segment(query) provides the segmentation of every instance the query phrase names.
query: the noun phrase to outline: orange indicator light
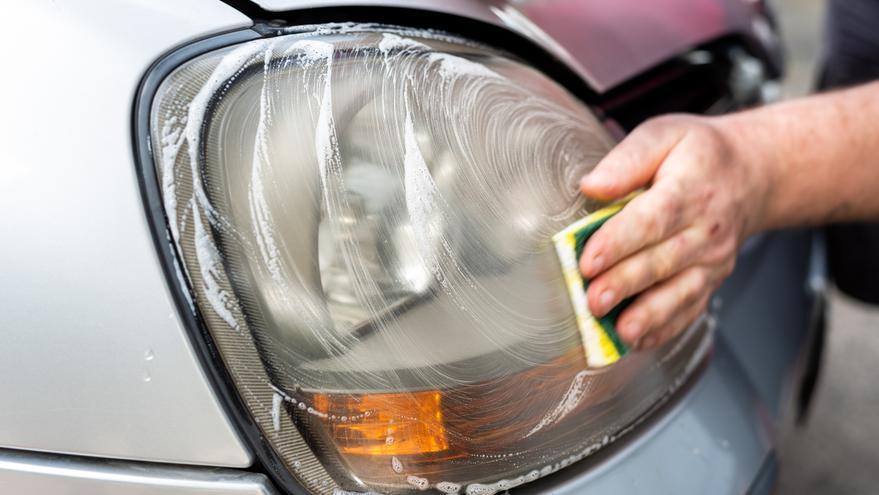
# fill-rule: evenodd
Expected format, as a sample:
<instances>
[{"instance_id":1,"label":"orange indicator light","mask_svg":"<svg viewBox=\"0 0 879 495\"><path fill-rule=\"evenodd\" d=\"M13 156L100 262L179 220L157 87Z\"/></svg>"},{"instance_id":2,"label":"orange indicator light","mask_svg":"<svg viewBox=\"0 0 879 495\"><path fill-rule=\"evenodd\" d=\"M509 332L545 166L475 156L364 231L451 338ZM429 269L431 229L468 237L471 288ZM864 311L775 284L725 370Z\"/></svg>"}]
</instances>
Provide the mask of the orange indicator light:
<instances>
[{"instance_id":1,"label":"orange indicator light","mask_svg":"<svg viewBox=\"0 0 879 495\"><path fill-rule=\"evenodd\" d=\"M325 421L332 438L341 452L348 454L397 456L439 452L449 449L441 406L441 394L436 391L407 393L357 395L349 394L315 394L314 399L315 409L328 413Z\"/></svg>"}]
</instances>

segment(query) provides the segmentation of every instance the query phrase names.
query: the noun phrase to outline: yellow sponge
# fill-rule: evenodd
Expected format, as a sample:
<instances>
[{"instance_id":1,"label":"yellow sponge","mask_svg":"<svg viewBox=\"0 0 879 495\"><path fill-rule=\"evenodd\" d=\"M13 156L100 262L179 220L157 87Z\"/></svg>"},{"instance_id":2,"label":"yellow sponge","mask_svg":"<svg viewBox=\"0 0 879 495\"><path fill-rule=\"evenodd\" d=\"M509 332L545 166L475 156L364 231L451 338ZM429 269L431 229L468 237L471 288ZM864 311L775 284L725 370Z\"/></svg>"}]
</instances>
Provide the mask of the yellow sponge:
<instances>
[{"instance_id":1,"label":"yellow sponge","mask_svg":"<svg viewBox=\"0 0 879 495\"><path fill-rule=\"evenodd\" d=\"M586 293L589 281L582 276L579 267L579 261L587 240L609 219L621 210L636 194L632 194L623 200L601 209L572 224L552 237L568 290L585 351L588 366L594 368L606 366L617 361L628 352L628 348L622 341L616 331L616 321L619 315L631 301L631 297L622 302L601 318L595 318L588 309Z\"/></svg>"}]
</instances>

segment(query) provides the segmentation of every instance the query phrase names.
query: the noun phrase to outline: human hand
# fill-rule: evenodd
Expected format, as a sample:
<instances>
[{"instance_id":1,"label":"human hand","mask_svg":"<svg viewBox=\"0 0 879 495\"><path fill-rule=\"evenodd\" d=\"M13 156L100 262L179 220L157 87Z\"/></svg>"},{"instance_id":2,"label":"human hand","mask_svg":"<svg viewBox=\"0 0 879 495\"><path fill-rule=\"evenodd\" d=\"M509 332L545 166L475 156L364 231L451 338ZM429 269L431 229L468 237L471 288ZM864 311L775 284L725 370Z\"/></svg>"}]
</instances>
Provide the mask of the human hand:
<instances>
[{"instance_id":1,"label":"human hand","mask_svg":"<svg viewBox=\"0 0 879 495\"><path fill-rule=\"evenodd\" d=\"M593 198L607 200L619 198L641 187L649 187L595 233L586 244L580 262L582 274L591 280L587 294L590 311L596 316L602 316L628 296L641 293L619 317L617 328L622 339L640 349L656 347L680 333L705 310L711 294L733 270L738 248L745 238L755 231L765 208L770 185L757 160L749 154L747 143L741 142L733 124L720 117L673 115L650 120L636 129L605 157L581 182L581 192Z\"/></svg>"}]
</instances>

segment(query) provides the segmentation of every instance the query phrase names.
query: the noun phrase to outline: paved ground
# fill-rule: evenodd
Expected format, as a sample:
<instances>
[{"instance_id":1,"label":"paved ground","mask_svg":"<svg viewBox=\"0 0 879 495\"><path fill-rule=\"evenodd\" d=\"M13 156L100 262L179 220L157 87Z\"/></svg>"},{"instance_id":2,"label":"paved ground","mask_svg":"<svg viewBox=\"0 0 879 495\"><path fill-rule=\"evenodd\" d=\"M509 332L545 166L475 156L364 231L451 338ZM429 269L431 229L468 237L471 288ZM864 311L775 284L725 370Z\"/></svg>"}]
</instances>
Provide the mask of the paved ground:
<instances>
[{"instance_id":1,"label":"paved ground","mask_svg":"<svg viewBox=\"0 0 879 495\"><path fill-rule=\"evenodd\" d=\"M779 495L854 495L879 493L879 382L879 309L868 307L838 296L833 299L830 331L824 367L811 413L805 428L795 432L784 444L781 455L782 467Z\"/></svg>"},{"instance_id":2,"label":"paved ground","mask_svg":"<svg viewBox=\"0 0 879 495\"><path fill-rule=\"evenodd\" d=\"M784 441L781 454L782 470L778 495L854 495L879 493L879 379L879 308L865 306L835 294L831 306L831 321L824 364L811 414L805 427ZM789 66L785 92L789 97L807 92L813 79L815 63L820 55L822 0L783 0L777 2L787 47Z\"/></svg>"}]
</instances>

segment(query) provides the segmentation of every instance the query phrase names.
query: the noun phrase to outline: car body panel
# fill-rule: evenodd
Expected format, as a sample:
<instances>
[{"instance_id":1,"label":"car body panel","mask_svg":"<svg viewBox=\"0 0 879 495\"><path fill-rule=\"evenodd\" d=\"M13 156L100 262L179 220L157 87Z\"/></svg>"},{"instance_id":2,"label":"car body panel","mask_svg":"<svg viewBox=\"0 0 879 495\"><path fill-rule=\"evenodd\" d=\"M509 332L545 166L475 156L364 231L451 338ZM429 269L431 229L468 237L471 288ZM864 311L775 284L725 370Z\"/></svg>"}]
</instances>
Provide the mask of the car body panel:
<instances>
[{"instance_id":1,"label":"car body panel","mask_svg":"<svg viewBox=\"0 0 879 495\"><path fill-rule=\"evenodd\" d=\"M17 452L0 450L0 493L7 494L123 495L271 495L278 493L271 486L264 475L228 469L208 469L95 459L89 459L50 454Z\"/></svg>"},{"instance_id":2,"label":"car body panel","mask_svg":"<svg viewBox=\"0 0 879 495\"><path fill-rule=\"evenodd\" d=\"M738 34L750 37L765 45L767 51L776 52L778 43L764 16L759 13L759 2L745 2L734 0L621 0L610 2L602 0L418 0L256 0L252 2L271 12L333 7L341 8L353 6L394 7L424 10L456 15L506 27L524 35L557 57L586 80L595 91L603 92L693 47L720 37Z\"/></svg>"},{"instance_id":3,"label":"car body panel","mask_svg":"<svg viewBox=\"0 0 879 495\"><path fill-rule=\"evenodd\" d=\"M531 486L524 486L517 494L552 493L556 495L572 495L584 493L624 493L632 495L691 494L733 495L746 493L764 461L772 455L771 433L755 389L739 366L724 341L719 340L711 364L679 403L644 434L637 436L614 455L588 470L575 465L555 479L538 480Z\"/></svg>"},{"instance_id":4,"label":"car body panel","mask_svg":"<svg viewBox=\"0 0 879 495\"><path fill-rule=\"evenodd\" d=\"M40 19L38 32L29 22L9 22L0 36L4 46L4 66L13 69L0 84L2 178L0 182L0 228L5 242L0 243L0 328L4 333L0 352L0 447L179 463L245 467L253 460L227 417L202 370L178 316L156 254L144 211L132 158L131 120L134 95L146 69L164 52L195 37L250 25L250 19L214 0L186 2L160 1L89 2L73 4L46 0L17 4L19 19Z\"/></svg>"},{"instance_id":5,"label":"car body panel","mask_svg":"<svg viewBox=\"0 0 879 495\"><path fill-rule=\"evenodd\" d=\"M732 351L758 392L760 398L774 418L785 415L794 383L797 362L809 335L809 318L815 296L809 286L811 276L826 277L826 268L821 266L818 273L810 273L810 264L814 258L823 259L824 252L813 252L812 231L788 231L754 238L739 257L737 270L725 283L717 295L719 319L722 323L721 329ZM802 274L795 279L790 274Z\"/></svg>"}]
</instances>

